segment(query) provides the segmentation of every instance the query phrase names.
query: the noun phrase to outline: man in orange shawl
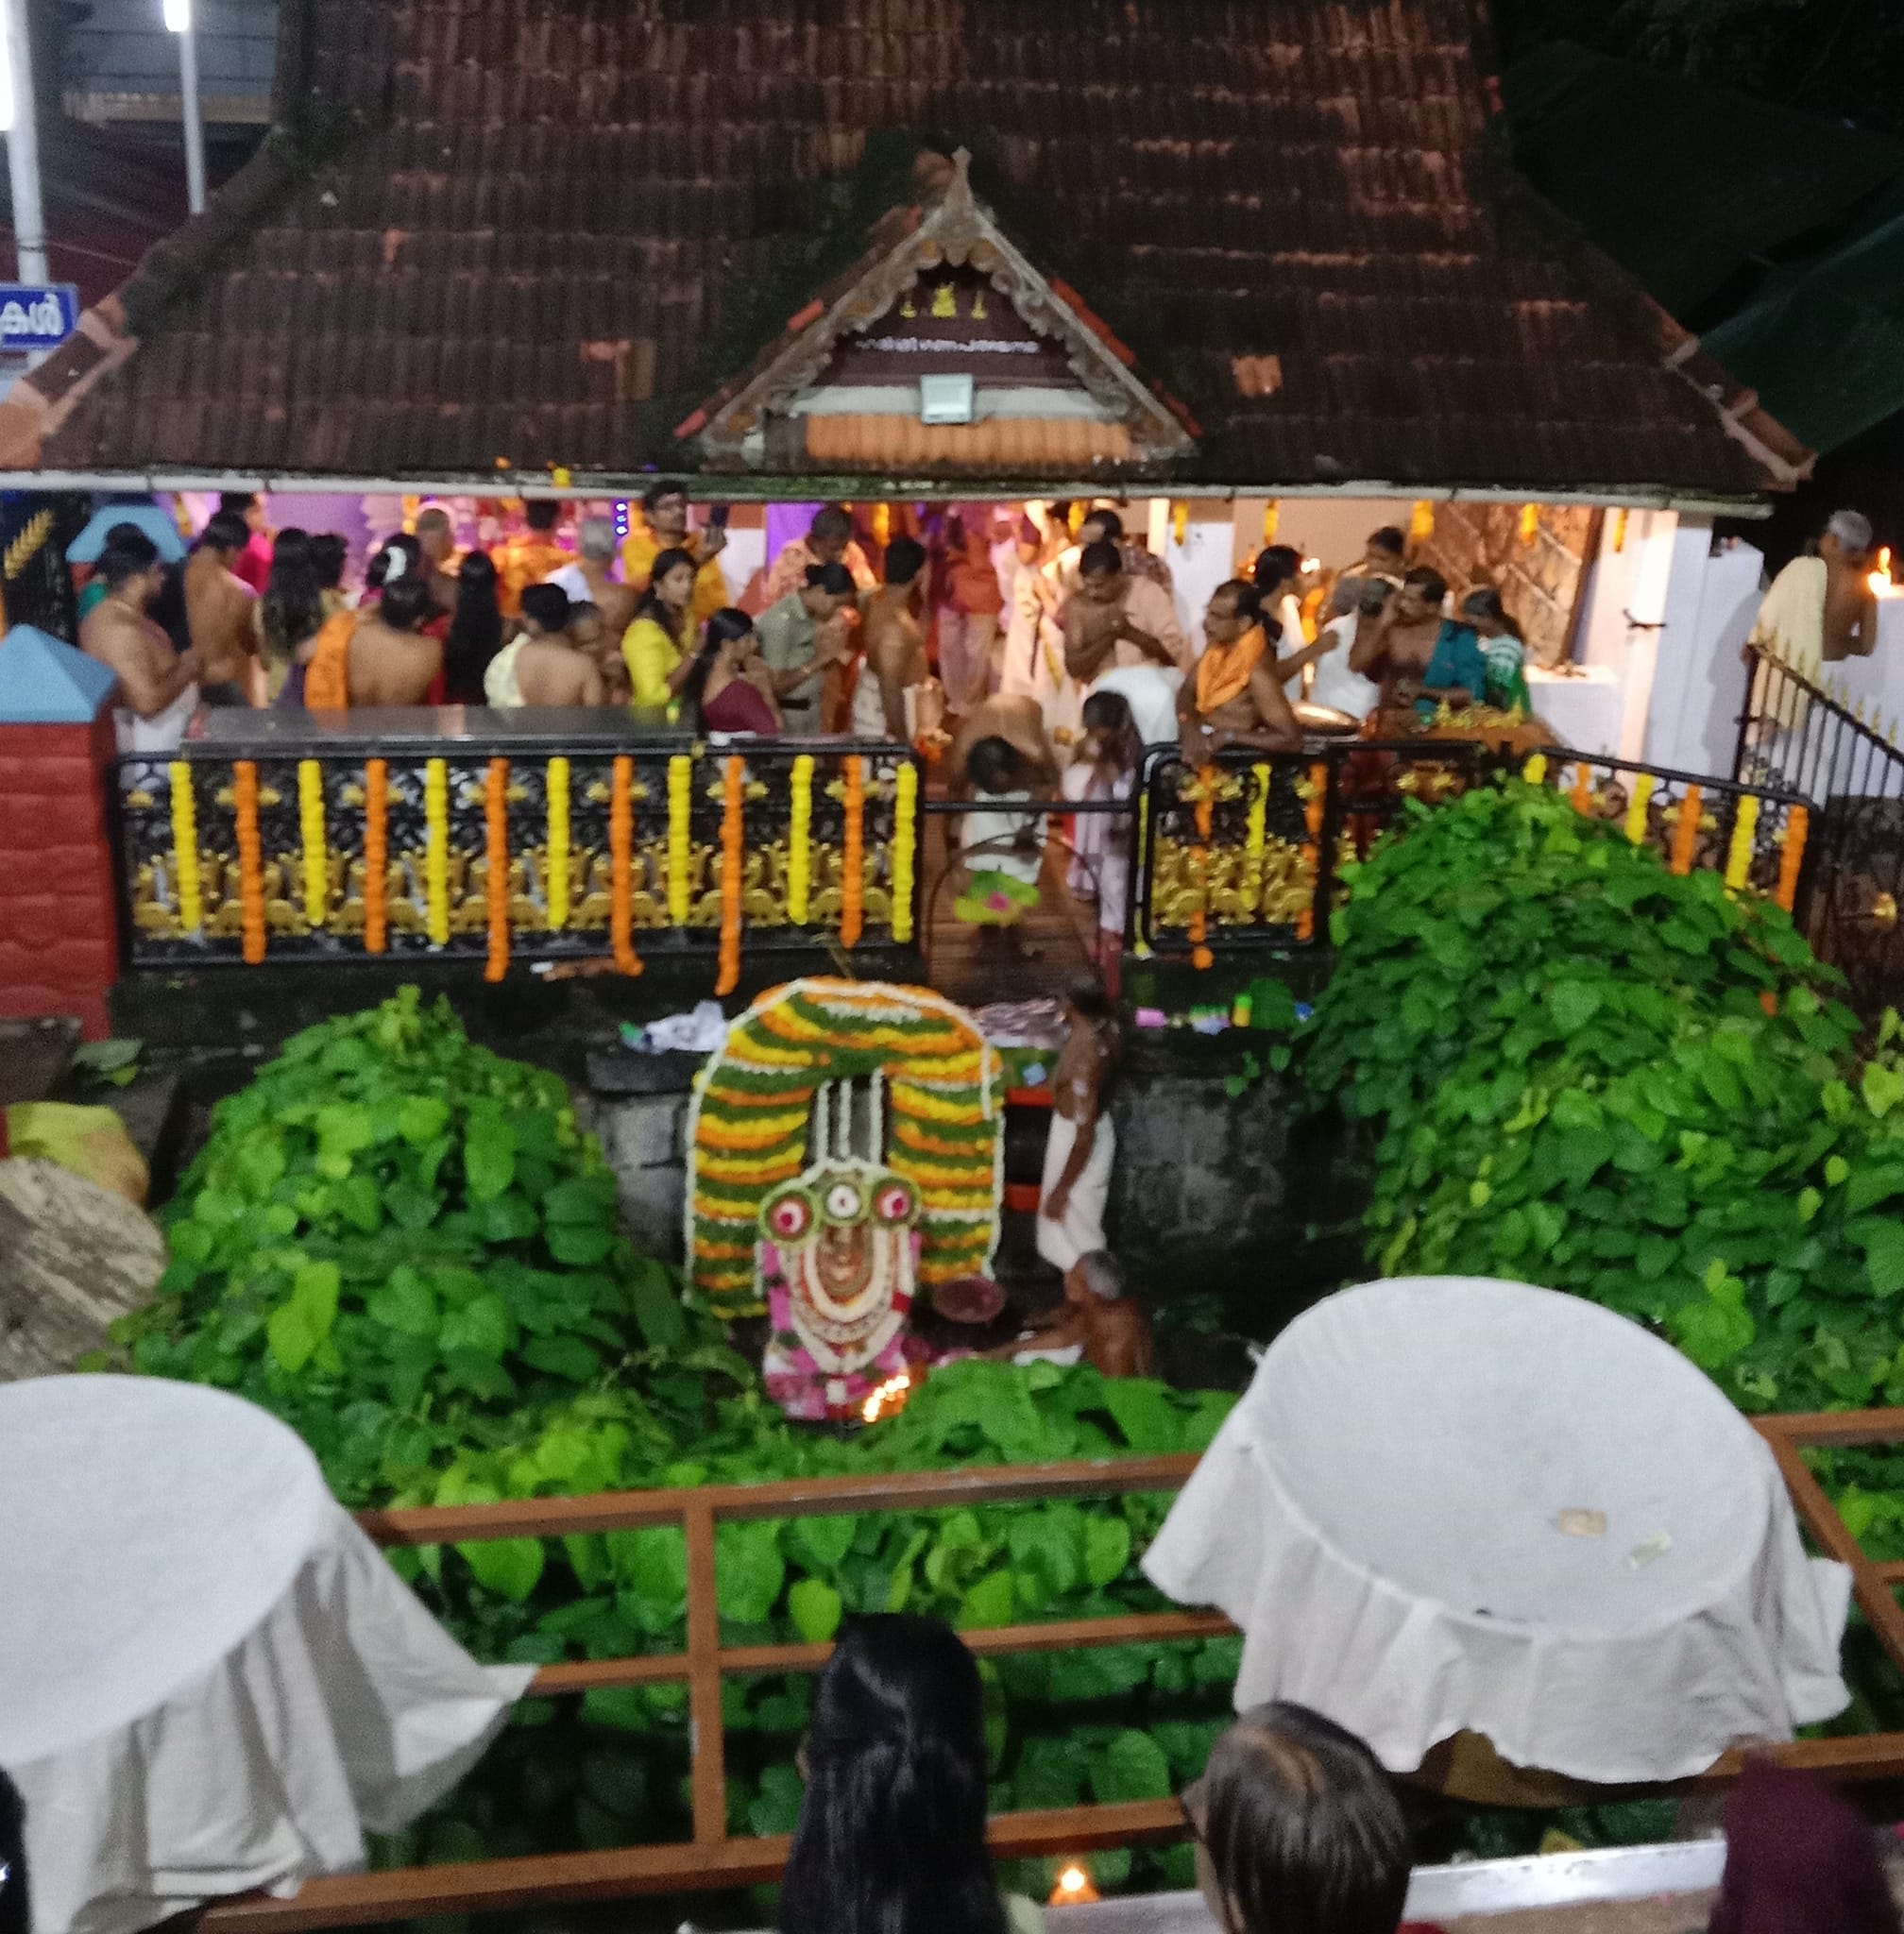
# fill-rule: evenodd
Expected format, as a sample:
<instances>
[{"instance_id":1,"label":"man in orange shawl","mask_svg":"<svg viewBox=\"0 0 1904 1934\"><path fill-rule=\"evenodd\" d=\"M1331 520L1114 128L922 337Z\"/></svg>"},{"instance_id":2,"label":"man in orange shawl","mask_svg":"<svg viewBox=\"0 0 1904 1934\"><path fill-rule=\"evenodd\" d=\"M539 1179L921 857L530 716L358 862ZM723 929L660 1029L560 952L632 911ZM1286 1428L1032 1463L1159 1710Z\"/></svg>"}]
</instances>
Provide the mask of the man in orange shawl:
<instances>
[{"instance_id":1,"label":"man in orange shawl","mask_svg":"<svg viewBox=\"0 0 1904 1934\"><path fill-rule=\"evenodd\" d=\"M1301 746L1301 729L1284 693L1252 586L1238 579L1219 585L1212 596L1204 619L1206 649L1180 693L1181 745L1185 761L1193 766L1208 765L1226 745L1269 751L1294 751Z\"/></svg>"},{"instance_id":2,"label":"man in orange shawl","mask_svg":"<svg viewBox=\"0 0 1904 1934\"><path fill-rule=\"evenodd\" d=\"M491 553L498 571L498 604L505 619L519 614L521 592L574 561L571 554L553 536L566 507L559 500L526 500L523 504L524 529L494 547Z\"/></svg>"}]
</instances>

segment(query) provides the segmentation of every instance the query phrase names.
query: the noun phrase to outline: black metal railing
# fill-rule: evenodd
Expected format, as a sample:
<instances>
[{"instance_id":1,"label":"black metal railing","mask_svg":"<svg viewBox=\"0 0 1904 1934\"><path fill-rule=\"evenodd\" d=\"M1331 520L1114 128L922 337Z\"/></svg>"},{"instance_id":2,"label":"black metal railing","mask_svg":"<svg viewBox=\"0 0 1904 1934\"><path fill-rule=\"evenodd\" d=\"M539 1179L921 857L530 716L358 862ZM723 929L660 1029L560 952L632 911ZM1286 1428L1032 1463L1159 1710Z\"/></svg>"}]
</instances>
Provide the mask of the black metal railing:
<instances>
[{"instance_id":1,"label":"black metal railing","mask_svg":"<svg viewBox=\"0 0 1904 1934\"><path fill-rule=\"evenodd\" d=\"M1735 755L1735 774L1743 781L1796 793L1810 805L1811 830L1795 914L1815 952L1847 976L1852 1005L1868 1019L1904 1000L1904 939L1898 932L1898 905L1904 897L1904 753L1890 730L1835 688L1830 666L1804 672L1775 652L1755 645L1749 649L1746 691Z\"/></svg>"}]
</instances>

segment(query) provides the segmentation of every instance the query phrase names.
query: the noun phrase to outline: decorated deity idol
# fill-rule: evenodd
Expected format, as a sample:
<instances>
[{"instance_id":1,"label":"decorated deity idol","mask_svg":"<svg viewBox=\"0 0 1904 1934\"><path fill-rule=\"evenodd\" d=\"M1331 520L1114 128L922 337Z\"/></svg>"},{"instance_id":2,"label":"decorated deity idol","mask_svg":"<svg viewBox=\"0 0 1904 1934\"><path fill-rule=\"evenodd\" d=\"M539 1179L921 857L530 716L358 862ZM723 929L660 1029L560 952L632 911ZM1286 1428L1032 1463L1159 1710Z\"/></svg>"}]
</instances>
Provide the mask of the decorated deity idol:
<instances>
[{"instance_id":1,"label":"decorated deity idol","mask_svg":"<svg viewBox=\"0 0 1904 1934\"><path fill-rule=\"evenodd\" d=\"M869 1397L886 1381L908 1374L926 1358L909 1332L920 1244L918 1196L910 1184L888 1167L861 1159L832 1156L815 1162L793 1182L770 1196L760 1213L759 1272L768 1300L771 1332L762 1366L766 1390L790 1417L809 1420L858 1418Z\"/></svg>"}]
</instances>

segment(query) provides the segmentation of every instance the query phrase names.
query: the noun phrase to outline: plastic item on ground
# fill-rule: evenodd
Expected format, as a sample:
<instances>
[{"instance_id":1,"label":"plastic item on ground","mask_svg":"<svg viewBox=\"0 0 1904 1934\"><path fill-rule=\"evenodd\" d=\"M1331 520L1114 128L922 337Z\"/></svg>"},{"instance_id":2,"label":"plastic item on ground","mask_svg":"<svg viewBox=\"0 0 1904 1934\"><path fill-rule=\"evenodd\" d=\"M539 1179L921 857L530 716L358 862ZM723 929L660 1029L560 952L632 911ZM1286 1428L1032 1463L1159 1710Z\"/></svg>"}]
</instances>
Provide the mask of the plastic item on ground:
<instances>
[{"instance_id":1,"label":"plastic item on ground","mask_svg":"<svg viewBox=\"0 0 1904 1934\"><path fill-rule=\"evenodd\" d=\"M1062 1003L1053 997L1044 996L1012 1001L995 1002L977 1009L974 1017L985 1038L994 1047L1027 1047L1055 1050L1062 1047L1068 1034Z\"/></svg>"},{"instance_id":2,"label":"plastic item on ground","mask_svg":"<svg viewBox=\"0 0 1904 1934\"><path fill-rule=\"evenodd\" d=\"M633 1051L650 1053L676 1051L709 1053L719 1050L725 1042L729 1024L718 1001L710 999L700 1002L690 1012L664 1016L642 1026L624 1023L620 1030L623 1043Z\"/></svg>"}]
</instances>

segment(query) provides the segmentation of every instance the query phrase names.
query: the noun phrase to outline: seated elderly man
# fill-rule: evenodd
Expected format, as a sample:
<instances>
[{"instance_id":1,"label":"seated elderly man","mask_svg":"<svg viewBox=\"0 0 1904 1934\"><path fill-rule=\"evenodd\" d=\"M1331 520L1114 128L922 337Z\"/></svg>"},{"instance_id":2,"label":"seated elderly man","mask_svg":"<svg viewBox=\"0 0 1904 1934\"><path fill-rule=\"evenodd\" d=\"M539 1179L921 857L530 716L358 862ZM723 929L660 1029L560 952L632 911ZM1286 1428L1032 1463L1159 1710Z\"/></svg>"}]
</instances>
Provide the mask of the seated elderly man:
<instances>
[{"instance_id":1,"label":"seated elderly man","mask_svg":"<svg viewBox=\"0 0 1904 1934\"><path fill-rule=\"evenodd\" d=\"M1204 766L1229 745L1269 751L1292 751L1301 747L1301 728L1286 696L1273 649L1260 617L1253 585L1232 579L1213 593L1205 617L1206 650L1179 694L1180 741L1183 758L1192 766Z\"/></svg>"}]
</instances>

